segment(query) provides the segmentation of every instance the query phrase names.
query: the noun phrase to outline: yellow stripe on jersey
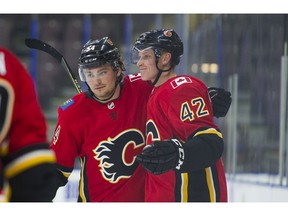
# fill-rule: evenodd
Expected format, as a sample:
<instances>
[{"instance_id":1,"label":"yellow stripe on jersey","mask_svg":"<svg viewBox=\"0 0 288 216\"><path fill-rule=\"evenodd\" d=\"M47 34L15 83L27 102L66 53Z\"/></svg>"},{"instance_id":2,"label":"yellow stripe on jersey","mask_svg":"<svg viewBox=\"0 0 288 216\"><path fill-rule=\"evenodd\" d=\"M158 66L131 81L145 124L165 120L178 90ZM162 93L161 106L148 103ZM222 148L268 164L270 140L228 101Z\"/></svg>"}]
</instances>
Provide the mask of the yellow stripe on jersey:
<instances>
[{"instance_id":1,"label":"yellow stripe on jersey","mask_svg":"<svg viewBox=\"0 0 288 216\"><path fill-rule=\"evenodd\" d=\"M5 192L7 200L8 201L10 201L12 194L12 190L9 184L7 183L8 186L6 186L7 188L6 187Z\"/></svg>"},{"instance_id":2,"label":"yellow stripe on jersey","mask_svg":"<svg viewBox=\"0 0 288 216\"><path fill-rule=\"evenodd\" d=\"M49 163L53 163L56 161L54 153L49 149L44 149L46 150L40 149L42 150L36 150L32 152L30 152L16 159L6 166L8 167L5 168L4 175L8 178L10 178L32 167L46 162Z\"/></svg>"},{"instance_id":3,"label":"yellow stripe on jersey","mask_svg":"<svg viewBox=\"0 0 288 216\"><path fill-rule=\"evenodd\" d=\"M188 173L182 173L181 176L182 181L181 188L181 202L188 202Z\"/></svg>"},{"instance_id":4,"label":"yellow stripe on jersey","mask_svg":"<svg viewBox=\"0 0 288 216\"><path fill-rule=\"evenodd\" d=\"M12 120L13 106L14 106L15 94L12 85L7 81L1 78L0 79L0 86L4 87L7 92L8 95L6 107L6 116L2 117L1 115L2 121L4 117L4 121L2 127L1 129L0 127L0 145L3 145L1 144L7 135L11 125ZM1 105L4 106L5 104Z\"/></svg>"},{"instance_id":5,"label":"yellow stripe on jersey","mask_svg":"<svg viewBox=\"0 0 288 216\"><path fill-rule=\"evenodd\" d=\"M9 141L10 140L6 139L2 141L2 144L0 141L0 157L3 157L7 155L9 151Z\"/></svg>"},{"instance_id":6,"label":"yellow stripe on jersey","mask_svg":"<svg viewBox=\"0 0 288 216\"><path fill-rule=\"evenodd\" d=\"M202 131L197 132L195 135L196 136L203 134L215 134L221 138L223 138L222 134L214 128L210 128Z\"/></svg>"},{"instance_id":7,"label":"yellow stripe on jersey","mask_svg":"<svg viewBox=\"0 0 288 216\"><path fill-rule=\"evenodd\" d=\"M205 168L206 175L206 179L208 187L210 199L210 202L216 202L216 196L215 198L216 194L214 184L214 183L212 175L211 168L209 167L207 168Z\"/></svg>"},{"instance_id":8,"label":"yellow stripe on jersey","mask_svg":"<svg viewBox=\"0 0 288 216\"><path fill-rule=\"evenodd\" d=\"M69 177L71 174L71 172L65 172L59 169L58 169L63 175L64 177L69 178Z\"/></svg>"},{"instance_id":9,"label":"yellow stripe on jersey","mask_svg":"<svg viewBox=\"0 0 288 216\"><path fill-rule=\"evenodd\" d=\"M0 202L9 202L11 198L12 193L11 192L11 188L8 182L6 181L4 181L2 193L0 195Z\"/></svg>"},{"instance_id":10,"label":"yellow stripe on jersey","mask_svg":"<svg viewBox=\"0 0 288 216\"><path fill-rule=\"evenodd\" d=\"M81 159L83 158L80 158L81 166L80 180L79 187L79 196L81 197L82 201L83 202L87 202L84 191L84 183L83 181L84 177L83 177L85 165L85 158Z\"/></svg>"}]
</instances>

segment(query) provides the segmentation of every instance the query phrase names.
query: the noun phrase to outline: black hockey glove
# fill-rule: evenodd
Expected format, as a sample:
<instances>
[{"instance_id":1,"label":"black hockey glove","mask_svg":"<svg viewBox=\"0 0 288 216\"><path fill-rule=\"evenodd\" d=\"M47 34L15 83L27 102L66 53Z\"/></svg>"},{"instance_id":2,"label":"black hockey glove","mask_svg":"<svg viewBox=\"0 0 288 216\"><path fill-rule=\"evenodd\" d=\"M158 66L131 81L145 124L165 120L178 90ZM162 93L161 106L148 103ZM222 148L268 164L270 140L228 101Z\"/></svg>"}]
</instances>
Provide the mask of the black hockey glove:
<instances>
[{"instance_id":1,"label":"black hockey glove","mask_svg":"<svg viewBox=\"0 0 288 216\"><path fill-rule=\"evenodd\" d=\"M62 177L57 169L55 164L49 163L45 163L38 165L24 171L10 179L9 178L9 182L11 189L11 195L10 202L51 202L55 196L58 189L61 185L60 184Z\"/></svg>"},{"instance_id":2,"label":"black hockey glove","mask_svg":"<svg viewBox=\"0 0 288 216\"><path fill-rule=\"evenodd\" d=\"M170 139L172 140L156 141L154 142L150 145L146 146L143 150L136 158L137 161L142 164L143 167L148 171L156 175L158 175L166 172L175 168L179 170L184 161L184 152L182 144L179 140L175 139Z\"/></svg>"},{"instance_id":3,"label":"black hockey glove","mask_svg":"<svg viewBox=\"0 0 288 216\"><path fill-rule=\"evenodd\" d=\"M231 93L222 88L210 87L208 89L209 95L211 99L213 108L213 115L218 118L221 117L225 117L230 107L232 100Z\"/></svg>"}]
</instances>

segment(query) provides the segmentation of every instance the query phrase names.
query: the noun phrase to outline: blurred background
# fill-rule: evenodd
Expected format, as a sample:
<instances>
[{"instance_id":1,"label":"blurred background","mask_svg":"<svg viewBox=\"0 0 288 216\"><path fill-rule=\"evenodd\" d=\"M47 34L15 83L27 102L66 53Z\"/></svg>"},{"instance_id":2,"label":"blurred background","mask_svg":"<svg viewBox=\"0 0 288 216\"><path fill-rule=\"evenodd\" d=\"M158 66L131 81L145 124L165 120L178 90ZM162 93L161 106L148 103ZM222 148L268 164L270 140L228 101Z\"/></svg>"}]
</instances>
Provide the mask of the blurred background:
<instances>
[{"instance_id":1,"label":"blurred background","mask_svg":"<svg viewBox=\"0 0 288 216\"><path fill-rule=\"evenodd\" d=\"M225 118L215 119L223 133L225 144L225 150L223 160L229 182L229 200L234 201L288 201L288 156L287 152L288 144L287 113L287 49L288 31L287 14L0 14L0 45L11 50L20 58L29 71L34 80L40 102L45 114L49 127L49 137L51 137L57 121L57 107L77 93L68 76L59 63L49 55L41 51L32 50L25 46L24 42L25 38L37 38L46 42L54 47L64 56L78 80L77 63L82 46L89 40L109 36L120 49L127 69L126 73L137 73L136 65L130 65L130 51L135 40L140 33L158 28L173 28L180 36L184 44L184 53L181 63L176 69L178 74L187 74L200 78L209 86L215 86L225 88L232 93L233 101L228 114ZM266 190L263 196L252 188L260 187Z\"/></svg>"}]
</instances>

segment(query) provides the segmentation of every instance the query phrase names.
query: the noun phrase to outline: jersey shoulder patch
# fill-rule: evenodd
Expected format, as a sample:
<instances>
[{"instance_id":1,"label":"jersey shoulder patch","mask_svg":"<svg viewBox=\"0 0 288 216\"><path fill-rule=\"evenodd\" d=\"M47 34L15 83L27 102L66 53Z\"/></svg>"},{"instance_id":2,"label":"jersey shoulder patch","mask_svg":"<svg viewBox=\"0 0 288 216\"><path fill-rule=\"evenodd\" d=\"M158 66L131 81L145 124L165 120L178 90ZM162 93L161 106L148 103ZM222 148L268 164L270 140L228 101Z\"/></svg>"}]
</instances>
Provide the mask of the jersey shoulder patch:
<instances>
[{"instance_id":1,"label":"jersey shoulder patch","mask_svg":"<svg viewBox=\"0 0 288 216\"><path fill-rule=\"evenodd\" d=\"M173 89L175 89L182 85L183 84L188 83L192 83L192 79L190 77L184 76L181 76L177 77L170 82L170 86L171 85Z\"/></svg>"},{"instance_id":2,"label":"jersey shoulder patch","mask_svg":"<svg viewBox=\"0 0 288 216\"><path fill-rule=\"evenodd\" d=\"M74 100L70 98L71 99L69 99L66 101L60 106L63 111L67 109L67 108L73 104L74 104Z\"/></svg>"},{"instance_id":3,"label":"jersey shoulder patch","mask_svg":"<svg viewBox=\"0 0 288 216\"><path fill-rule=\"evenodd\" d=\"M141 74L140 73L136 73L134 74L130 74L128 75L130 82L133 82L140 79L141 81Z\"/></svg>"}]
</instances>

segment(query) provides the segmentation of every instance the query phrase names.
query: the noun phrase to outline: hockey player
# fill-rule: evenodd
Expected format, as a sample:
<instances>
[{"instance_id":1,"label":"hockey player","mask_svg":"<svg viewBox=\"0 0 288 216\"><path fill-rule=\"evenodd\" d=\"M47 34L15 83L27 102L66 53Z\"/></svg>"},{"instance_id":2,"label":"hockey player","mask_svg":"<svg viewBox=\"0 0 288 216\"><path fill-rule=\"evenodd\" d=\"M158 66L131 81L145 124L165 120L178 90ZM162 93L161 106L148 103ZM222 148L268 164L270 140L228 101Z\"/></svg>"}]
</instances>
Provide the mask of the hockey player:
<instances>
[{"instance_id":1,"label":"hockey player","mask_svg":"<svg viewBox=\"0 0 288 216\"><path fill-rule=\"evenodd\" d=\"M87 83L88 91L76 95L62 106L58 108L58 122L55 128L54 136L51 142L51 148L55 151L57 158L58 168L65 177L62 184L65 185L74 167L75 158L79 158L81 163L81 169L78 201L85 202L135 202L144 201L144 186L146 171L135 161L136 155L140 153L145 145L145 136L146 104L152 88L148 83L141 80L140 74L134 74L123 76L125 69L118 50L109 37L104 37L98 40L91 40L86 43L83 48L79 60L79 75L82 81Z\"/></svg>"},{"instance_id":2,"label":"hockey player","mask_svg":"<svg viewBox=\"0 0 288 216\"><path fill-rule=\"evenodd\" d=\"M147 119L146 126L147 144L142 153L137 156L137 161L141 163L144 168L149 171L146 177L145 194L145 200L148 201L172 202L176 201L189 202L227 202L227 190L225 174L221 158L223 150L223 140L222 135L219 129L215 124L213 118L213 111L207 88L203 82L194 77L186 75L177 76L174 70L175 66L178 64L183 53L183 44L176 32L170 29L162 29L143 33L139 37L136 41L133 49L134 55L134 63L139 67L142 79L146 81L151 81L154 86L147 105Z\"/></svg>"},{"instance_id":3,"label":"hockey player","mask_svg":"<svg viewBox=\"0 0 288 216\"><path fill-rule=\"evenodd\" d=\"M135 162L135 156L140 153L145 144L144 138L146 113L146 103L150 92L152 88L145 82L141 81L141 77L137 74L123 77L124 66L120 58L119 51L107 36L99 40L88 41L81 51L81 55L79 59L79 77L88 85L88 91L75 96L64 105L58 109L58 123L56 126L54 137L51 143L51 148L55 150L59 168L66 177L70 175L73 169L75 157L79 157L81 162L81 172L79 190L79 197L78 201L87 202L138 201L144 201L144 187L145 173L142 167ZM67 180L62 183L66 184Z\"/></svg>"},{"instance_id":4,"label":"hockey player","mask_svg":"<svg viewBox=\"0 0 288 216\"><path fill-rule=\"evenodd\" d=\"M1 201L22 201L26 202L31 201L52 201L56 193L58 184L58 178L59 174L56 171L54 152L49 149L49 144L47 143L45 119L37 99L33 82L28 73L14 54L4 48L0 48L0 142L0 191Z\"/></svg>"}]
</instances>

